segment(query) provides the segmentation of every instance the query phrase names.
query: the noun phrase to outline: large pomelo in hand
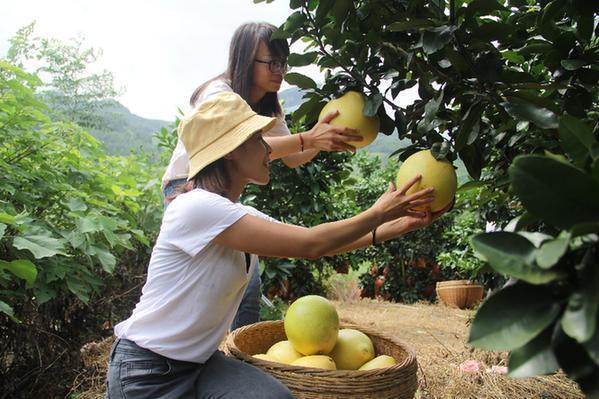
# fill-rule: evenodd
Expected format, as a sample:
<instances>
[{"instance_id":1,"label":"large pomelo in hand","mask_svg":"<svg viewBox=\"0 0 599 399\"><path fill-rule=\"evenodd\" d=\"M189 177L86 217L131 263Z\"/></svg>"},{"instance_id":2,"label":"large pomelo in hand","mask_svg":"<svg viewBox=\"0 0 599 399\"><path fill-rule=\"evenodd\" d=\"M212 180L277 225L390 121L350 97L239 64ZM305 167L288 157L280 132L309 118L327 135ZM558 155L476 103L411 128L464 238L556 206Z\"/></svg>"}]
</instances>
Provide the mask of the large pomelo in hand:
<instances>
[{"instance_id":1,"label":"large pomelo in hand","mask_svg":"<svg viewBox=\"0 0 599 399\"><path fill-rule=\"evenodd\" d=\"M363 94L355 91L349 91L339 98L329 101L322 109L319 116L319 120L322 120L326 114L335 110L339 111L338 116L331 120L330 124L334 126L354 128L358 131L358 135L363 137L363 141L352 141L347 143L357 148L363 147L373 142L379 132L380 122L378 117L367 117L363 113L365 103Z\"/></svg>"},{"instance_id":2,"label":"large pomelo in hand","mask_svg":"<svg viewBox=\"0 0 599 399\"><path fill-rule=\"evenodd\" d=\"M436 160L433 156L430 150L424 150L415 153L406 159L400 167L397 175L396 184L397 189L404 185L412 178L417 175L422 175L421 180L415 183L406 193L409 194L430 187L434 188L433 194L434 198L433 202L429 204L431 211L436 212L446 207L454 198L457 188L457 177L453 166L448 160Z\"/></svg>"},{"instance_id":3,"label":"large pomelo in hand","mask_svg":"<svg viewBox=\"0 0 599 399\"><path fill-rule=\"evenodd\" d=\"M331 357L324 355L312 355L308 356L305 356L298 359L291 364L293 365L306 367L317 368L332 370L336 370L336 366L335 363Z\"/></svg>"},{"instance_id":4,"label":"large pomelo in hand","mask_svg":"<svg viewBox=\"0 0 599 399\"><path fill-rule=\"evenodd\" d=\"M271 346L265 354L281 363L289 364L303 356L303 355L296 350L293 346L290 341L284 340L276 343Z\"/></svg>"},{"instance_id":5,"label":"large pomelo in hand","mask_svg":"<svg viewBox=\"0 0 599 399\"><path fill-rule=\"evenodd\" d=\"M330 355L333 359L339 370L356 370L361 366L375 357L375 352L373 344L370 338L362 332L354 329L342 329L339 332L336 344Z\"/></svg>"},{"instance_id":6,"label":"large pomelo in hand","mask_svg":"<svg viewBox=\"0 0 599 399\"><path fill-rule=\"evenodd\" d=\"M313 295L309 295L300 298L293 302L286 312L284 323L284 328L288 339L293 345L296 350L304 355L328 354L334 347L337 339L339 328L339 319L334 305L324 297Z\"/></svg>"}]
</instances>

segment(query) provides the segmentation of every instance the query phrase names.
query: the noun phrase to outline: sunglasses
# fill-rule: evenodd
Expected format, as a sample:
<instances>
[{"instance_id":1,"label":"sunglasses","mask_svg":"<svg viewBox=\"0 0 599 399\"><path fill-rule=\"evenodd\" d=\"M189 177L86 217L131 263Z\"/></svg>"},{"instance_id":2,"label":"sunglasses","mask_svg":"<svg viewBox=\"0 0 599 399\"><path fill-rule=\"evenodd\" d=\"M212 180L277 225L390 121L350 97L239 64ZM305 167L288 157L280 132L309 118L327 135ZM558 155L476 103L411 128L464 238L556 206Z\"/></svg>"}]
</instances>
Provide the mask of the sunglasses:
<instances>
[{"instance_id":1,"label":"sunglasses","mask_svg":"<svg viewBox=\"0 0 599 399\"><path fill-rule=\"evenodd\" d=\"M266 64L268 64L269 71L272 73L285 73L290 69L288 64L286 60L269 60L271 61L257 60L256 58L255 62Z\"/></svg>"}]
</instances>

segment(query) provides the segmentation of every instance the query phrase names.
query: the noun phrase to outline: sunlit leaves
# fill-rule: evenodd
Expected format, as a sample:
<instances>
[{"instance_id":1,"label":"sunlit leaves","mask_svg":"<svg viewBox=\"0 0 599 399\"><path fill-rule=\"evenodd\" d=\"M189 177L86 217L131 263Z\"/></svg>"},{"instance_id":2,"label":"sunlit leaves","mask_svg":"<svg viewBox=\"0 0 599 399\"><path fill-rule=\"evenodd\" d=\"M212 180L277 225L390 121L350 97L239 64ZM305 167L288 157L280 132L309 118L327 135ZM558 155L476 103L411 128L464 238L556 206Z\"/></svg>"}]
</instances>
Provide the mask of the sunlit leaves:
<instances>
[{"instance_id":1,"label":"sunlit leaves","mask_svg":"<svg viewBox=\"0 0 599 399\"><path fill-rule=\"evenodd\" d=\"M557 271L545 270L538 267L535 262L536 248L530 241L518 234L506 232L494 232L496 233L479 234L471 238L473 248L487 260L493 269L502 274L511 276L533 284L543 284L555 280L563 275Z\"/></svg>"},{"instance_id":2,"label":"sunlit leaves","mask_svg":"<svg viewBox=\"0 0 599 399\"><path fill-rule=\"evenodd\" d=\"M285 74L285 79L289 84L294 85L302 89L316 89L317 85L315 81L309 77L305 75L298 73L292 73Z\"/></svg>"},{"instance_id":3,"label":"sunlit leaves","mask_svg":"<svg viewBox=\"0 0 599 399\"><path fill-rule=\"evenodd\" d=\"M4 261L0 259L0 269L4 269L9 271L13 274L21 279L25 280L30 286L35 282L37 275L37 270L35 266L30 260L20 259L9 262Z\"/></svg>"}]
</instances>

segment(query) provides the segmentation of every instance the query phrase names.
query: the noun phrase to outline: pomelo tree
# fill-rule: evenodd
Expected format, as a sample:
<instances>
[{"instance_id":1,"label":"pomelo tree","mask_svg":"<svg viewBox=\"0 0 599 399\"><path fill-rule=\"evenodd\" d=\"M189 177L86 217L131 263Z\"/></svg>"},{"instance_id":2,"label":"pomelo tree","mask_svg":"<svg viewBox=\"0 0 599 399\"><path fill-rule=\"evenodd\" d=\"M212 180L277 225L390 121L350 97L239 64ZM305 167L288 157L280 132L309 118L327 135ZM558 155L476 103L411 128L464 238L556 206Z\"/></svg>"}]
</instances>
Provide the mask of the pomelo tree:
<instances>
[{"instance_id":1,"label":"pomelo tree","mask_svg":"<svg viewBox=\"0 0 599 399\"><path fill-rule=\"evenodd\" d=\"M516 283L499 291L481 306L472 325L470 343L481 348L511 351L509 374L518 377L549 373L561 367L591 397L599 397L599 143L597 138L599 131L599 56L598 3L584 0L321 0L290 0L292 13L274 36L306 42L305 52L288 56L291 66L317 65L326 73L323 85L300 73L290 72L285 80L305 90L304 102L294 114L296 120L313 123L327 100L353 89L366 94L365 115L379 115L382 132L410 140L410 144L395 151L401 161L419 149L431 148L436 157L463 161L472 180L460 189L481 189L479 206L485 209L507 205L518 216L516 220L493 219L501 231L473 236L472 246L496 272L514 278ZM407 105L400 105L407 94L417 98Z\"/></svg>"}]
</instances>

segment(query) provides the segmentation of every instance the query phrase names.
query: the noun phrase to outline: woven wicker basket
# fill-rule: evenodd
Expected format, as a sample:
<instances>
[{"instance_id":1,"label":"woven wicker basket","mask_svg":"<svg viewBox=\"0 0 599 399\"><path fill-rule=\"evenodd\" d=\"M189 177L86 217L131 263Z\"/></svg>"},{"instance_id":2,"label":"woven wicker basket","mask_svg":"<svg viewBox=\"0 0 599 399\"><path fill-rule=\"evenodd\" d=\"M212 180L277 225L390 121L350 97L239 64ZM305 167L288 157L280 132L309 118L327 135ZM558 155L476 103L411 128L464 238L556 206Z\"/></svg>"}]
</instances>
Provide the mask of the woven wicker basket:
<instances>
[{"instance_id":1,"label":"woven wicker basket","mask_svg":"<svg viewBox=\"0 0 599 399\"><path fill-rule=\"evenodd\" d=\"M283 321L266 321L239 328L230 334L226 342L226 350L228 354L252 364L266 371L288 386L298 399L336 399L340 398L371 399L412 399L417 388L417 365L415 353L403 344L392 338L362 327L342 324L342 328L355 328L367 334L373 342L377 354L385 354L396 358L397 364L391 367L364 371L330 370L293 366L254 358L250 355L266 352L274 343L287 339L284 330Z\"/></svg>"},{"instance_id":2,"label":"woven wicker basket","mask_svg":"<svg viewBox=\"0 0 599 399\"><path fill-rule=\"evenodd\" d=\"M480 302L483 297L483 287L478 283L468 280L456 280L454 281L449 281L437 282L436 287L436 292L440 301L449 306L457 307L461 309L468 308Z\"/></svg>"}]
</instances>

